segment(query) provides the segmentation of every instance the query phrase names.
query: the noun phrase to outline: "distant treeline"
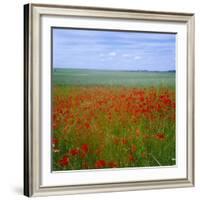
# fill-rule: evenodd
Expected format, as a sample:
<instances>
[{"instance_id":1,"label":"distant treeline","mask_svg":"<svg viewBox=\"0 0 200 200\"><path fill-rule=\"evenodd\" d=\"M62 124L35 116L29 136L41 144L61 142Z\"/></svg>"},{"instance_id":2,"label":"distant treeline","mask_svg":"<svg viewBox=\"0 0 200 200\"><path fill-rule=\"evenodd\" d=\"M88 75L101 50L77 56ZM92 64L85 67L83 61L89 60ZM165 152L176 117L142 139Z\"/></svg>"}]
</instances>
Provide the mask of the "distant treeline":
<instances>
[{"instance_id":1,"label":"distant treeline","mask_svg":"<svg viewBox=\"0 0 200 200\"><path fill-rule=\"evenodd\" d=\"M107 69L109 70L105 69L96 69L80 68L53 68L53 70L55 73L58 69L58 71L61 70L83 70L98 71L106 71L110 72L108 71L113 72L111 71L120 72L156 72L154 73L158 72L160 73L163 72L174 73L177 71L175 70L168 70L164 71L154 70L115 70Z\"/></svg>"}]
</instances>

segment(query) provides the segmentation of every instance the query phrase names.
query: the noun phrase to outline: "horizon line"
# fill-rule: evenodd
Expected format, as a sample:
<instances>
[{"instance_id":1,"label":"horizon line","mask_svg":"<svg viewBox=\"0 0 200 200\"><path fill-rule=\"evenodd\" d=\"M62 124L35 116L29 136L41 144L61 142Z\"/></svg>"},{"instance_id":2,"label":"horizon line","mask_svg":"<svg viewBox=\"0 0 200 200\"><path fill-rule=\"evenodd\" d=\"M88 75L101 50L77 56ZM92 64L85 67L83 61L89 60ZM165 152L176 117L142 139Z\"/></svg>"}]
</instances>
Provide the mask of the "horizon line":
<instances>
[{"instance_id":1,"label":"horizon line","mask_svg":"<svg viewBox=\"0 0 200 200\"><path fill-rule=\"evenodd\" d=\"M92 70L97 71L119 71L123 72L121 71L126 72L126 71L129 72L176 72L176 71L175 69L171 70L170 69L168 70L142 70L136 69L138 70L134 70L126 69L128 70L124 69L102 69L92 68L94 69L88 68L71 68L57 67L53 67L53 70L57 69L60 70L66 69L67 71L67 69L72 70L89 70L94 71Z\"/></svg>"}]
</instances>

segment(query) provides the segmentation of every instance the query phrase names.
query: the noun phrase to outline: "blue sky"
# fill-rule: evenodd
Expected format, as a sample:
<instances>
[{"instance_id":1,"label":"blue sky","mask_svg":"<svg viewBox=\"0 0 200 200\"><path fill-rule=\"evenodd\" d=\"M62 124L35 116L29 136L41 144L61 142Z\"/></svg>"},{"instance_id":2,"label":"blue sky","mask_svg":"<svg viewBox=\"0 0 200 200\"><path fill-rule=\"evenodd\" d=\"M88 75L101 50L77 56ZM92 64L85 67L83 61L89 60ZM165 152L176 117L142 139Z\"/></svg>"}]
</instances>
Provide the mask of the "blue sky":
<instances>
[{"instance_id":1,"label":"blue sky","mask_svg":"<svg viewBox=\"0 0 200 200\"><path fill-rule=\"evenodd\" d=\"M63 29L53 28L53 68L84 68L91 69L114 70L141 70L158 71L175 70L176 36L175 34L169 34L137 32L102 31L74 29Z\"/></svg>"}]
</instances>

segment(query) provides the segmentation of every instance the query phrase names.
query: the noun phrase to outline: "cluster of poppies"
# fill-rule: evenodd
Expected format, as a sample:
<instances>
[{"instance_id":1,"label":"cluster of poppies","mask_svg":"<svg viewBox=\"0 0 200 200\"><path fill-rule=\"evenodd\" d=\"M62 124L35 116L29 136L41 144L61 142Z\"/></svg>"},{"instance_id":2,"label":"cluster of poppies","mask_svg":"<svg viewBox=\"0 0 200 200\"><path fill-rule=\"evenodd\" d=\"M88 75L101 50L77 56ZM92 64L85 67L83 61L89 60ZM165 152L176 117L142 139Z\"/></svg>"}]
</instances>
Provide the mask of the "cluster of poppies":
<instances>
[{"instance_id":1,"label":"cluster of poppies","mask_svg":"<svg viewBox=\"0 0 200 200\"><path fill-rule=\"evenodd\" d=\"M52 141L53 149L53 156L55 169L71 169L102 168L106 168L134 166L139 166L146 159L145 163L153 163L147 160L151 159L148 155L150 154L149 150L155 149L159 142L163 146L170 142L174 144L175 138L175 91L168 88L143 88L109 87L97 86L89 87L77 86L70 89L60 88L57 85L54 89L53 110L53 137Z\"/></svg>"}]
</instances>

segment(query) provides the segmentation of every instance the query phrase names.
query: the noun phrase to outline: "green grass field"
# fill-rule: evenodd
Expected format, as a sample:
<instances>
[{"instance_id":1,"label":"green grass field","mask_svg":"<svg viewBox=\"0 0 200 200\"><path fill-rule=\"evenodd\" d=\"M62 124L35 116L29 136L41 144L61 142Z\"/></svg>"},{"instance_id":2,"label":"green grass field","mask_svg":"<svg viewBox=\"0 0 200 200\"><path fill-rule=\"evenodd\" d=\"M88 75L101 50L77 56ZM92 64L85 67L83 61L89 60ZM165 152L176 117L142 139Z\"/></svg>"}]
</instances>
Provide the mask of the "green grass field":
<instances>
[{"instance_id":1,"label":"green grass field","mask_svg":"<svg viewBox=\"0 0 200 200\"><path fill-rule=\"evenodd\" d=\"M176 164L175 133L175 113L176 109L175 88L175 72L135 72L113 71L87 70L63 69L54 69L52 74L53 82L53 100L52 126L53 130L52 146L53 156L53 170L73 170L88 169L111 168L136 167L161 166L168 166Z\"/></svg>"},{"instance_id":2,"label":"green grass field","mask_svg":"<svg viewBox=\"0 0 200 200\"><path fill-rule=\"evenodd\" d=\"M132 71L134 72L120 71L105 71L97 70L77 69L54 69L53 71L53 75L52 77L54 86L55 85L108 85L113 86L117 85L120 86L143 87L153 86L156 87L175 87L175 73L173 72L138 72Z\"/></svg>"}]
</instances>

